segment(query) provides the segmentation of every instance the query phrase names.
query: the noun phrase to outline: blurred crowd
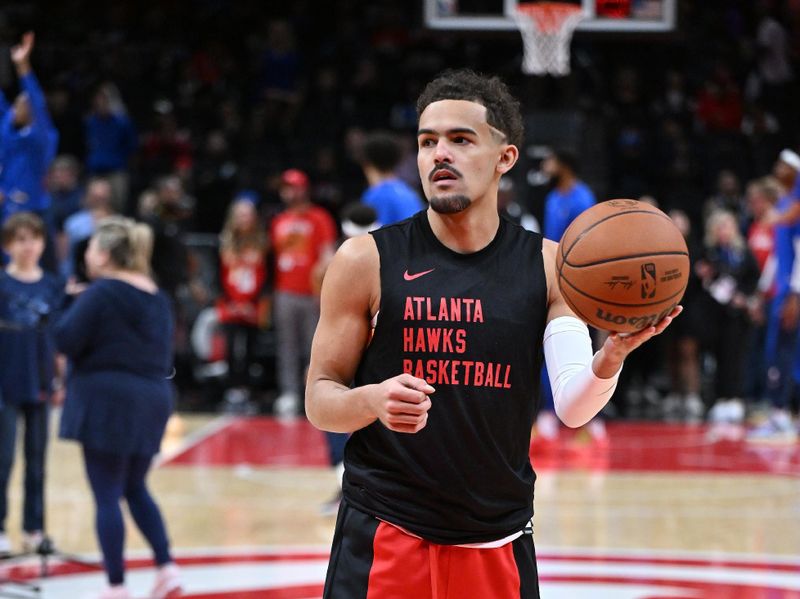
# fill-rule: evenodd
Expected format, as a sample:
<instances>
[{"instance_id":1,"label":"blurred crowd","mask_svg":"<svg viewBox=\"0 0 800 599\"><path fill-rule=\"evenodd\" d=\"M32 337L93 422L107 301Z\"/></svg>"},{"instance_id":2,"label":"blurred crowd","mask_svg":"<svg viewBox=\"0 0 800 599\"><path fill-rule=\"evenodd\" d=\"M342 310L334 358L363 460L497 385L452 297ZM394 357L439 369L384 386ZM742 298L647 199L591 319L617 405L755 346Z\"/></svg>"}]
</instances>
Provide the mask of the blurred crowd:
<instances>
[{"instance_id":1,"label":"blurred crowd","mask_svg":"<svg viewBox=\"0 0 800 599\"><path fill-rule=\"evenodd\" d=\"M73 0L57 3L6 2L0 14L0 56L30 28L38 34L32 68L43 92L50 142L41 201L33 206L49 226L48 266L69 280L86 280L81 256L97 222L110 214L128 214L150 224L155 234L153 273L177 306L178 379L188 406L298 413L304 363L315 321L316 299L325 267L341 239L399 219L421 207L415 159L416 98L425 82L444 68L466 66L503 76L523 97L526 111L568 109L600 124L600 155L576 156L573 167L599 199L618 197L646 198L674 216L692 249L694 273L680 327L636 363L629 364L615 406L620 413L740 422L749 406L770 405L765 422L776 432L794 404L791 370L800 307L791 288L795 189L799 120L797 114L800 4L791 0L681 2L679 32L649 41L644 53L639 39L579 36L573 42L573 75L558 84L521 75L522 44L517 34L497 36L457 35L424 29L421 5L412 10L401 0L343 0L324 7L305 0L287 3L201 1L192 3L124 2L105 5ZM507 214L532 228L549 226L542 195L519 178L505 183L500 196ZM0 82L11 101L16 90L29 90L12 60L0 58ZM4 215L16 204L5 188ZM552 171L543 180L558 182Z\"/></svg>"}]
</instances>

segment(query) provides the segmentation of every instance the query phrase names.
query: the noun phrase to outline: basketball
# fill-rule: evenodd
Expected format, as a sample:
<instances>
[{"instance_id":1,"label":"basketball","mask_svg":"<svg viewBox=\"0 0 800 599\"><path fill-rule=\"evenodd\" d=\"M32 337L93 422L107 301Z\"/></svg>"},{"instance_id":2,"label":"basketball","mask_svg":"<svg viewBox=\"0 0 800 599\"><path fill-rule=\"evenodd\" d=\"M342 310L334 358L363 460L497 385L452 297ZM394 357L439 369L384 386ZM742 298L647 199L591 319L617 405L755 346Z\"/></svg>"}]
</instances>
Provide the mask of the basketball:
<instances>
[{"instance_id":1,"label":"basketball","mask_svg":"<svg viewBox=\"0 0 800 599\"><path fill-rule=\"evenodd\" d=\"M559 244L556 261L559 288L567 303L579 318L596 328L623 333L635 332L655 324L673 310L684 294L690 272L688 249L681 233L666 214L649 204L627 199L616 199L598 204L580 214L566 230Z\"/></svg>"}]
</instances>

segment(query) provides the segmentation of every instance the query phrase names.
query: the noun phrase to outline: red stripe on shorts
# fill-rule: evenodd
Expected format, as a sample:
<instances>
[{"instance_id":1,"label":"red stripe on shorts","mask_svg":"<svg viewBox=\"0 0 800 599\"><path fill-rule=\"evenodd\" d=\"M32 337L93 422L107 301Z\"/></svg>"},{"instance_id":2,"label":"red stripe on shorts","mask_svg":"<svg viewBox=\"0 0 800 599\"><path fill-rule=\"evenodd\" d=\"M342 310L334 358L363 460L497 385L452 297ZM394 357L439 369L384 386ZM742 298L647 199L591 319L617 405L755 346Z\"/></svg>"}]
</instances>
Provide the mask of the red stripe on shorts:
<instances>
[{"instance_id":1,"label":"red stripe on shorts","mask_svg":"<svg viewBox=\"0 0 800 599\"><path fill-rule=\"evenodd\" d=\"M512 599L520 596L520 578L511 543L499 548L489 549L478 549L435 544L410 536L394 526L381 522L377 528L373 542L373 562L369 577L367 599Z\"/></svg>"}]
</instances>

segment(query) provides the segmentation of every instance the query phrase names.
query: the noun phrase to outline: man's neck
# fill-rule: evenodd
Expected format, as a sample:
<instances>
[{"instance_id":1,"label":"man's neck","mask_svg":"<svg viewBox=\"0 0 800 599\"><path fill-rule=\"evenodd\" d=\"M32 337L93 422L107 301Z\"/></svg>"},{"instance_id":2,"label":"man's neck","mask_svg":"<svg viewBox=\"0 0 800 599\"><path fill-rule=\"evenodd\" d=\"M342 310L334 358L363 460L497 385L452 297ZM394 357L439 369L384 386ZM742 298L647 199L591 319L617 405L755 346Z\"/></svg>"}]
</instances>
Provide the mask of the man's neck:
<instances>
[{"instance_id":1,"label":"man's neck","mask_svg":"<svg viewBox=\"0 0 800 599\"><path fill-rule=\"evenodd\" d=\"M496 199L485 198L488 209L474 204L462 212L451 214L439 214L429 207L427 214L432 231L442 244L455 252L465 254L476 252L488 246L495 237L499 226L499 216L497 210Z\"/></svg>"},{"instance_id":2,"label":"man's neck","mask_svg":"<svg viewBox=\"0 0 800 599\"><path fill-rule=\"evenodd\" d=\"M35 282L41 279L43 275L43 271L37 264L27 265L11 262L6 268L6 272L10 275L19 280L27 282Z\"/></svg>"}]
</instances>

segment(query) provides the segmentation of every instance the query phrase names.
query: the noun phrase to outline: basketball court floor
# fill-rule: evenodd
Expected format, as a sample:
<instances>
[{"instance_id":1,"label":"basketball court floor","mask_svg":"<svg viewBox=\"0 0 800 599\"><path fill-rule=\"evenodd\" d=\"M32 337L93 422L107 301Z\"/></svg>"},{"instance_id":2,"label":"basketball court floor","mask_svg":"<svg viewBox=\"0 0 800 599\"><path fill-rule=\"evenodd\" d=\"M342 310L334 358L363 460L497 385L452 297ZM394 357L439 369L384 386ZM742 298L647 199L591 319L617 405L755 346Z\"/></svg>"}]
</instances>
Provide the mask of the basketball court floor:
<instances>
[{"instance_id":1,"label":"basketball court floor","mask_svg":"<svg viewBox=\"0 0 800 599\"><path fill-rule=\"evenodd\" d=\"M725 599L800 599L800 447L796 445L752 445L740 440L736 428L718 432L705 427L654 423L610 423L608 444L597 444L580 432L564 431L557 443L532 445L532 459L537 472L535 534L544 599L667 599L711 597ZM288 422L265 418L245 418L185 416L173 419L159 464L151 476L151 485L164 510L179 563L185 572L186 596L195 599L319 599L335 517L320 515L320 505L335 492L335 476L327 466L323 436L303 419ZM36 597L18 581L38 582L45 599L80 599L103 585L93 527L93 509L77 445L54 440L50 449L47 510L50 531L60 550L81 557L86 563L71 563L58 556L47 561L47 577L41 577L41 560L32 557L0 563L0 596ZM136 530L128 528L129 585L138 599L146 596L153 574L144 543ZM10 491L13 509L8 530L18 543L21 495L20 467L17 463Z\"/></svg>"}]
</instances>

